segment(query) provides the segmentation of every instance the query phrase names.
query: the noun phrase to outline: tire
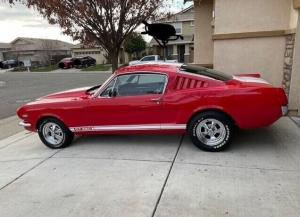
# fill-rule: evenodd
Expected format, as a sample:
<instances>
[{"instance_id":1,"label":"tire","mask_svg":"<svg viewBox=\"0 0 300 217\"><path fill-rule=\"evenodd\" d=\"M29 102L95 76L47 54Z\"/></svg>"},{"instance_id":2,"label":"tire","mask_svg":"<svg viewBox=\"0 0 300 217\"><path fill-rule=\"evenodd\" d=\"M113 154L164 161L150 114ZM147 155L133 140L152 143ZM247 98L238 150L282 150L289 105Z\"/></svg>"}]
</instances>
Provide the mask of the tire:
<instances>
[{"instance_id":1,"label":"tire","mask_svg":"<svg viewBox=\"0 0 300 217\"><path fill-rule=\"evenodd\" d=\"M60 69L64 69L65 68L65 64L62 62L61 61L58 65L58 66Z\"/></svg>"},{"instance_id":2,"label":"tire","mask_svg":"<svg viewBox=\"0 0 300 217\"><path fill-rule=\"evenodd\" d=\"M64 124L64 123L54 118L48 118L46 119L45 119L39 124L38 129L38 133L41 140L46 146L52 149L59 149L64 148L68 146L72 143L74 136L74 135Z\"/></svg>"},{"instance_id":3,"label":"tire","mask_svg":"<svg viewBox=\"0 0 300 217\"><path fill-rule=\"evenodd\" d=\"M188 126L188 133L194 145L200 149L205 151L216 152L221 151L227 148L232 140L233 132L234 127L232 121L224 114L212 111L211 111L201 113L193 118L190 122Z\"/></svg>"}]
</instances>

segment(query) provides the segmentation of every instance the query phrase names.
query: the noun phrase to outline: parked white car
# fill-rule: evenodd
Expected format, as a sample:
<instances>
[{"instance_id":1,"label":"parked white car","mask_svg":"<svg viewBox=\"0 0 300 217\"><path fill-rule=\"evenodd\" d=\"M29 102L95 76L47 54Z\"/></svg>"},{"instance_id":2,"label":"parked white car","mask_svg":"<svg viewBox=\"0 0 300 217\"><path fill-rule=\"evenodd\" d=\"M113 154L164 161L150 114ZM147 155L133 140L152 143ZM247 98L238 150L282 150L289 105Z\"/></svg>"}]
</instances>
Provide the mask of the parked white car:
<instances>
[{"instance_id":1,"label":"parked white car","mask_svg":"<svg viewBox=\"0 0 300 217\"><path fill-rule=\"evenodd\" d=\"M164 61L159 55L148 55L150 56L146 56L140 59L141 60L131 61L130 60L129 65L135 65L147 63L150 62L148 63L152 62L150 63L157 62L163 62L172 63L176 63L179 61L175 60L168 60Z\"/></svg>"}]
</instances>

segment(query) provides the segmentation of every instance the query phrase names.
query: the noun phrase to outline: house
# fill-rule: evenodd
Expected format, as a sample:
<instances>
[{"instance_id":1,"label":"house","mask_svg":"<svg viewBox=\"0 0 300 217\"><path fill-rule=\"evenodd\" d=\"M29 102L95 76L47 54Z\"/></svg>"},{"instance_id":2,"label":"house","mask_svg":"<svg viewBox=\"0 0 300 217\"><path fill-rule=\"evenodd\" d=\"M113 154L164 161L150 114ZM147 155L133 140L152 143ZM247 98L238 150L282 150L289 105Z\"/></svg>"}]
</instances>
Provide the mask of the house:
<instances>
[{"instance_id":1,"label":"house","mask_svg":"<svg viewBox=\"0 0 300 217\"><path fill-rule=\"evenodd\" d=\"M32 65L48 64L52 61L56 63L63 58L71 55L71 48L73 45L69 43L57 40L44 39L36 38L29 38L19 37L12 41L9 45L10 46L7 50L2 52L3 58L4 60L13 59L17 59L20 61L31 61Z\"/></svg>"},{"instance_id":2,"label":"house","mask_svg":"<svg viewBox=\"0 0 300 217\"><path fill-rule=\"evenodd\" d=\"M105 57L105 53L103 49L102 50L100 46L87 46L80 44L76 44L78 45L74 45L71 49L72 57L76 57L89 56L95 59L97 64L103 64L107 62L107 61Z\"/></svg>"},{"instance_id":3,"label":"house","mask_svg":"<svg viewBox=\"0 0 300 217\"><path fill-rule=\"evenodd\" d=\"M3 52L5 52L9 50L10 50L10 44L8 43L0 43L0 61L3 61L4 59Z\"/></svg>"},{"instance_id":4,"label":"house","mask_svg":"<svg viewBox=\"0 0 300 217\"><path fill-rule=\"evenodd\" d=\"M95 59L97 64L104 64L108 63L107 56L106 52L100 46L96 45L89 45L77 44L71 48L72 53L72 57L78 57L89 56ZM127 63L128 61L128 55L121 47L121 51L119 53L119 63L122 64Z\"/></svg>"},{"instance_id":5,"label":"house","mask_svg":"<svg viewBox=\"0 0 300 217\"><path fill-rule=\"evenodd\" d=\"M194 8L195 7L191 6L167 18L161 19L155 22L171 24L175 27L176 33L181 35L185 38L182 40L171 41L168 43L167 50L168 58L176 59L180 62L188 63L193 62L194 46L193 38L194 32ZM153 38L150 42L150 45L154 54L157 54L163 57L164 51Z\"/></svg>"},{"instance_id":6,"label":"house","mask_svg":"<svg viewBox=\"0 0 300 217\"><path fill-rule=\"evenodd\" d=\"M239 73L260 72L262 77L274 85L283 87L289 99L289 105L290 113L300 115L300 29L299 15L300 0L226 0L194 0L194 25L195 29L194 36L194 63L200 65L210 65L217 70L227 72L232 74Z\"/></svg>"}]
</instances>

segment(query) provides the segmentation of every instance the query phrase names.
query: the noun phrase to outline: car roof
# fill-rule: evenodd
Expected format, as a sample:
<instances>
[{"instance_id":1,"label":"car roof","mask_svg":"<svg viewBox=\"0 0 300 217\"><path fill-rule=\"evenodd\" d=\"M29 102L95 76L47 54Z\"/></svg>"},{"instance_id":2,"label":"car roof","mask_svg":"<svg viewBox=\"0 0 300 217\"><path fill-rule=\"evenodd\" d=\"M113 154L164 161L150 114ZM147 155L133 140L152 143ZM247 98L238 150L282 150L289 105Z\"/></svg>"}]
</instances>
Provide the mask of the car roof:
<instances>
[{"instance_id":1,"label":"car roof","mask_svg":"<svg viewBox=\"0 0 300 217\"><path fill-rule=\"evenodd\" d=\"M122 67L118 69L115 73L119 75L120 74L128 74L140 72L162 73L168 73L166 74L178 72L178 69L183 65L179 63L166 63L162 62L160 63L149 63L141 64L130 66Z\"/></svg>"}]
</instances>

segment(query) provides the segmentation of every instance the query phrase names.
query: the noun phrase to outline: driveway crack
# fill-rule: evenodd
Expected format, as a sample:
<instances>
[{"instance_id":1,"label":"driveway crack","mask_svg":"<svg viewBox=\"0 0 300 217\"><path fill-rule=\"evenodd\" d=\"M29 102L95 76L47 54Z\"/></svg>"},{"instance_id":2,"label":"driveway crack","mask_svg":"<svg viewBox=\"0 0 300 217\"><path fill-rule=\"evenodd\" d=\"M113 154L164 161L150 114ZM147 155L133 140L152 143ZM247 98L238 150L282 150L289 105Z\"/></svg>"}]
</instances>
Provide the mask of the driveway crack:
<instances>
[{"instance_id":1,"label":"driveway crack","mask_svg":"<svg viewBox=\"0 0 300 217\"><path fill-rule=\"evenodd\" d=\"M177 149L173 159L171 163L171 165L169 169L163 185L158 198L153 211L151 217L154 217L155 215L159 204L162 196L164 192L166 185L172 170L177 157L180 149L182 145L184 137L184 136L183 134L180 140L179 145Z\"/></svg>"},{"instance_id":2,"label":"driveway crack","mask_svg":"<svg viewBox=\"0 0 300 217\"><path fill-rule=\"evenodd\" d=\"M1 186L0 191L12 184L25 175L39 166L46 161L50 159L59 152L62 150L59 150L57 151L48 157L38 163L29 169L25 171L25 172L21 174L9 182L2 187Z\"/></svg>"}]
</instances>

